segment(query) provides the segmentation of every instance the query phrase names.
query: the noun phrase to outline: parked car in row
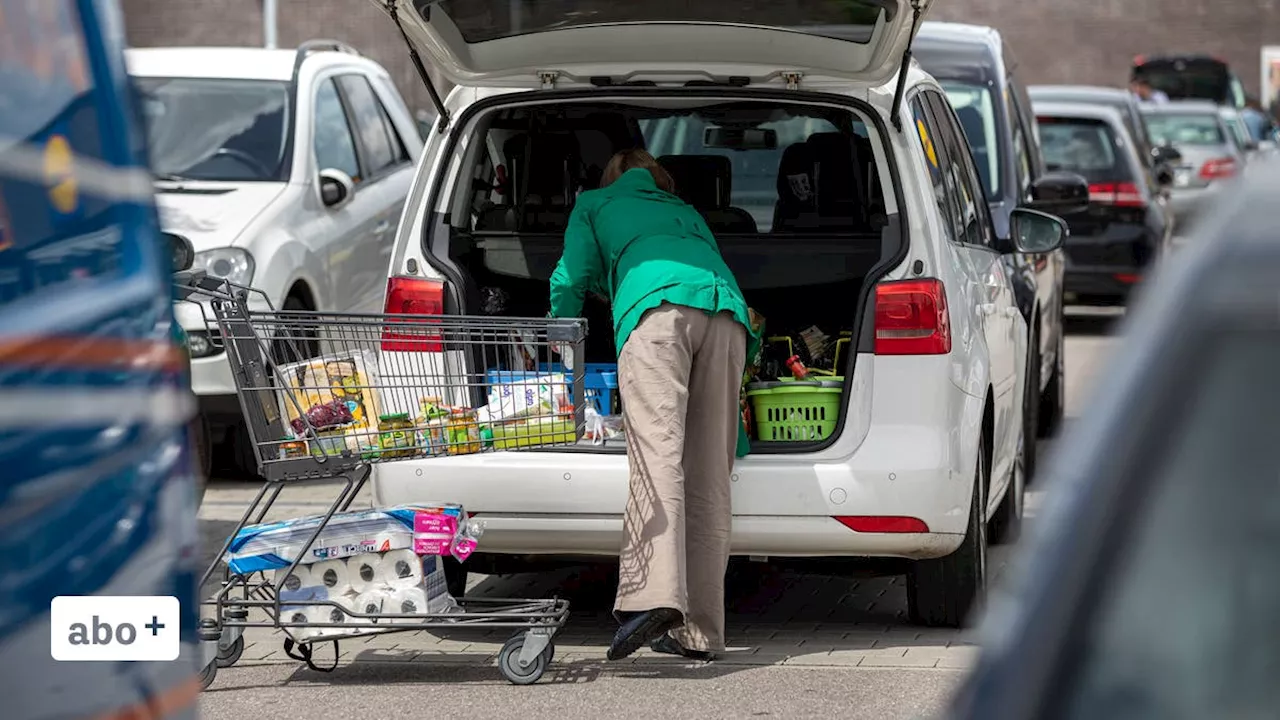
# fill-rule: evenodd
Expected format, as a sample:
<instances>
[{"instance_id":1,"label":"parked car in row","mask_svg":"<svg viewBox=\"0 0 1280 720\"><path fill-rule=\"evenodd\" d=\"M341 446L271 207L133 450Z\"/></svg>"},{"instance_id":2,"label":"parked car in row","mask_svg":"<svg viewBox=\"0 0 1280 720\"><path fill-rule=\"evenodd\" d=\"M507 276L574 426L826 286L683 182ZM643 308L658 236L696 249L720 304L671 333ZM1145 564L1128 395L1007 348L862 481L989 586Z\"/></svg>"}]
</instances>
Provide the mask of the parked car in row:
<instances>
[{"instance_id":1,"label":"parked car in row","mask_svg":"<svg viewBox=\"0 0 1280 720\"><path fill-rule=\"evenodd\" d=\"M1088 204L1088 185L1078 174L1044 171L1031 103L1017 74L1017 65L998 31L992 27L930 21L923 23L912 51L925 70L941 83L957 115L974 156L997 236L1008 239L1013 209L1028 207L1056 214L1082 211ZM1065 406L1063 275L1065 264L1063 250L1034 254L1008 253L1003 259L1029 332L1028 392L1024 394L1023 435L1027 443L1025 459L1028 478L1034 477L1036 462L1034 438L1047 436L1060 424Z\"/></svg>"},{"instance_id":2,"label":"parked car in row","mask_svg":"<svg viewBox=\"0 0 1280 720\"><path fill-rule=\"evenodd\" d=\"M1242 83L1224 60L1213 56L1190 54L1173 54L1169 55L1139 55L1133 59L1131 70L1133 76L1141 76L1155 89L1164 92L1170 100L1203 100L1219 105L1241 109L1246 106L1246 94Z\"/></svg>"},{"instance_id":3,"label":"parked car in row","mask_svg":"<svg viewBox=\"0 0 1280 720\"><path fill-rule=\"evenodd\" d=\"M1136 146L1143 164L1154 177L1168 166L1176 164L1179 160L1176 150L1166 145L1155 142L1148 131L1141 112L1141 104L1133 94L1125 89L1093 86L1041 85L1028 86L1028 94L1033 102L1071 103L1112 107L1119 112L1126 130Z\"/></svg>"},{"instance_id":4,"label":"parked car in row","mask_svg":"<svg viewBox=\"0 0 1280 720\"><path fill-rule=\"evenodd\" d=\"M1153 178L1139 145L1133 139L1120 112L1109 106L1033 100L1044 161L1048 169L1075 171L1089 182L1089 204L1086 210L1063 215L1071 231L1066 243L1065 291L1068 302L1089 305L1123 305L1132 290L1171 246L1175 221L1163 186L1168 185L1167 168L1162 168L1160 178Z\"/></svg>"},{"instance_id":5,"label":"parked car in row","mask_svg":"<svg viewBox=\"0 0 1280 720\"><path fill-rule=\"evenodd\" d=\"M1211 218L1197 229L1192 246L1178 254L1121 326L1122 341L1086 415L1071 427L1047 477L1049 488L1031 545L1021 547L1001 587L994 590L976 641L983 650L945 717L955 720L1102 720L1274 717L1280 695L1274 679L1280 664L1280 578L1272 558L1280 538L1280 495L1276 491L1275 441L1279 418L1280 317L1276 315L1276 277L1280 275L1280 246L1275 233L1275 199L1280 191L1280 168L1272 165L1237 193L1222 198Z\"/></svg>"},{"instance_id":6,"label":"parked car in row","mask_svg":"<svg viewBox=\"0 0 1280 720\"><path fill-rule=\"evenodd\" d=\"M1143 107L1144 118L1151 135L1158 143L1173 146L1181 156L1180 162L1174 166L1174 180L1170 194L1170 206L1181 227L1190 227L1205 207L1212 207L1225 185L1241 173L1246 162L1246 155L1223 116L1228 110L1207 102L1197 101L1179 101L1165 104L1151 104Z\"/></svg>"},{"instance_id":7,"label":"parked car in row","mask_svg":"<svg viewBox=\"0 0 1280 720\"><path fill-rule=\"evenodd\" d=\"M835 431L820 441L758 442L733 468L733 554L806 558L882 556L908 559L908 616L917 623L959 626L987 582L987 541L1016 536L1023 504L1023 402L1028 334L1002 256L1057 250L1066 229L1058 218L1025 207L1010 210L1008 235L995 234L979 170L944 89L905 54L929 2L854 0L842 4L851 23L834 29L786 4L756 4L747 13L717 2L671 9L654 3L612 4L591 14L524 4L496 17L476 0L434 4L387 0L384 6L420 56L456 87L439 105L439 131L431 135L395 241L385 311L480 314L489 289L510 297L507 315L543 308L576 193L597 187L603 166L617 149L652 146L706 218L748 301L775 328L821 325L850 332L840 413ZM384 505L449 497L488 522L481 554L466 565L512 573L536 560L618 554L629 470L623 446L610 444L411 459L374 466L374 496ZM607 308L588 306L587 362L615 360ZM471 357L445 358L482 374ZM701 142L674 141L668 134L699 134Z\"/></svg>"},{"instance_id":8,"label":"parked car in row","mask_svg":"<svg viewBox=\"0 0 1280 720\"><path fill-rule=\"evenodd\" d=\"M244 48L159 48L126 50L126 61L144 113L162 228L193 243L196 269L260 290L276 309L304 311L380 310L394 233L423 143L416 125L386 70L340 42L314 41L291 51ZM205 323L213 314L184 301L175 307L190 344L192 384L209 425L230 440L237 466L256 473L256 464L223 346Z\"/></svg>"}]
</instances>

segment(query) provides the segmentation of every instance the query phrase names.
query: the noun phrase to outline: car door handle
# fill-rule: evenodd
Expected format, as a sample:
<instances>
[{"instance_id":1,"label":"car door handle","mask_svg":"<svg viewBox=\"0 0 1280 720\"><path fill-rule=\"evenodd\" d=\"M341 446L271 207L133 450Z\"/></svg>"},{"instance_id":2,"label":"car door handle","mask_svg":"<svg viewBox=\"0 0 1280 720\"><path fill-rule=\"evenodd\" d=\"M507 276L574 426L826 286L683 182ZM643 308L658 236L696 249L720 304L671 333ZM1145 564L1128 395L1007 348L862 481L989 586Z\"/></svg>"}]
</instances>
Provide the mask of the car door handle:
<instances>
[{"instance_id":1,"label":"car door handle","mask_svg":"<svg viewBox=\"0 0 1280 720\"><path fill-rule=\"evenodd\" d=\"M980 304L978 307L979 315L983 317L988 317L996 313L996 308L994 304Z\"/></svg>"},{"instance_id":2,"label":"car door handle","mask_svg":"<svg viewBox=\"0 0 1280 720\"><path fill-rule=\"evenodd\" d=\"M1009 318L1014 318L1018 312L1018 308L1011 306L1004 308L1004 315Z\"/></svg>"},{"instance_id":3,"label":"car door handle","mask_svg":"<svg viewBox=\"0 0 1280 720\"><path fill-rule=\"evenodd\" d=\"M374 233L378 235L384 234L390 230L391 226L390 222L384 220L376 225L374 229Z\"/></svg>"}]
</instances>

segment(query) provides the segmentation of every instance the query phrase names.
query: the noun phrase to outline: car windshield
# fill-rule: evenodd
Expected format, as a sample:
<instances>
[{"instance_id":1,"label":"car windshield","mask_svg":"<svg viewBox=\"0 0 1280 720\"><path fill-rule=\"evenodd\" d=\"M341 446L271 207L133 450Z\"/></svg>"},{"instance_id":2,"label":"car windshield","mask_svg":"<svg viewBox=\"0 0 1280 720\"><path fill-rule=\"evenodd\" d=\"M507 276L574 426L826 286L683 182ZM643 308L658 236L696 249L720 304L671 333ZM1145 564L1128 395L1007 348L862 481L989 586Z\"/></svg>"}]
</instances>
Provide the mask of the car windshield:
<instances>
[{"instance_id":1,"label":"car windshield","mask_svg":"<svg viewBox=\"0 0 1280 720\"><path fill-rule=\"evenodd\" d=\"M1001 160L1000 146L997 140L997 123L994 103L990 89L985 86L954 82L943 82L942 85L968 139L983 187L989 201L999 197L1001 188L999 167Z\"/></svg>"},{"instance_id":2,"label":"car windshield","mask_svg":"<svg viewBox=\"0 0 1280 720\"><path fill-rule=\"evenodd\" d=\"M1121 153L1121 147L1110 126L1103 121L1083 118L1047 117L1041 116L1037 118L1044 161L1048 170L1060 170L1078 173L1091 183L1129 181L1131 175Z\"/></svg>"},{"instance_id":3,"label":"car windshield","mask_svg":"<svg viewBox=\"0 0 1280 720\"><path fill-rule=\"evenodd\" d=\"M286 82L246 80L166 78L134 78L140 93L146 122L153 170L159 178L227 181L282 181L287 179L290 149L289 86Z\"/></svg>"},{"instance_id":4,"label":"car windshield","mask_svg":"<svg viewBox=\"0 0 1280 720\"><path fill-rule=\"evenodd\" d=\"M1181 114L1149 113L1145 115L1148 131L1156 145L1193 146L1225 145L1227 141L1217 116L1208 114Z\"/></svg>"}]
</instances>

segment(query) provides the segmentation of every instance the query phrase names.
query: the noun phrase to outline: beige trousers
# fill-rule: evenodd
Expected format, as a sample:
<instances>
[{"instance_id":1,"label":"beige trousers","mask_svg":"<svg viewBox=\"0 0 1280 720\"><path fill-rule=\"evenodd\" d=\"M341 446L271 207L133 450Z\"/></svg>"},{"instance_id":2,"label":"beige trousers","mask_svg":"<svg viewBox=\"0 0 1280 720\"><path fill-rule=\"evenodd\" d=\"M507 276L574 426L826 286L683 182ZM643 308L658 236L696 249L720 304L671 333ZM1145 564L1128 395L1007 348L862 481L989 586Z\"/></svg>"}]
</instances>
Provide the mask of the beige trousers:
<instances>
[{"instance_id":1,"label":"beige trousers","mask_svg":"<svg viewBox=\"0 0 1280 720\"><path fill-rule=\"evenodd\" d=\"M730 487L740 419L739 396L745 360L746 330L728 312L713 315L691 308L666 303L647 312L627 340L619 358L618 371L630 472L616 612L635 612L667 607L681 611L684 625L670 634L688 649L723 651L725 638L724 584L730 547L731 514Z\"/></svg>"}]
</instances>

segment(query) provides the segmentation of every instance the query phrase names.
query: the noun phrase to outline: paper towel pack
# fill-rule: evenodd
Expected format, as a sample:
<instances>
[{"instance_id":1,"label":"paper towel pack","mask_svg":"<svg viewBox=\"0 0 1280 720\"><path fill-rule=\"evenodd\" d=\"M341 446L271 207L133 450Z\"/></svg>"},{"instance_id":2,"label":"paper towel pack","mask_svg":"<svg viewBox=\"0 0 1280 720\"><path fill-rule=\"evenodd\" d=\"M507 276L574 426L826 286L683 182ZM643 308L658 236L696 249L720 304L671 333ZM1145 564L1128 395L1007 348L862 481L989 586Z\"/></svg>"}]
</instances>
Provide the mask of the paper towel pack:
<instances>
[{"instance_id":1,"label":"paper towel pack","mask_svg":"<svg viewBox=\"0 0 1280 720\"><path fill-rule=\"evenodd\" d=\"M458 504L436 504L432 505L406 505L383 509L335 513L300 563L308 564L367 553L413 548L417 516L448 517L457 521L465 517L465 510ZM314 530L324 519L318 515L286 521L247 526L235 534L225 559L233 573L243 574L286 567L298 558Z\"/></svg>"}]
</instances>

